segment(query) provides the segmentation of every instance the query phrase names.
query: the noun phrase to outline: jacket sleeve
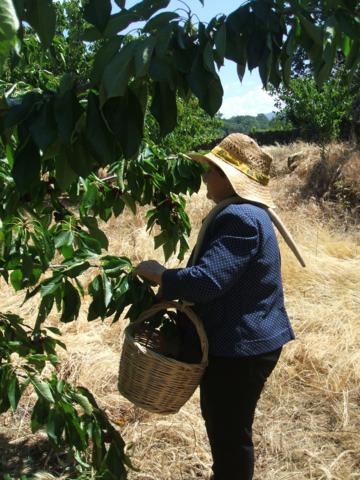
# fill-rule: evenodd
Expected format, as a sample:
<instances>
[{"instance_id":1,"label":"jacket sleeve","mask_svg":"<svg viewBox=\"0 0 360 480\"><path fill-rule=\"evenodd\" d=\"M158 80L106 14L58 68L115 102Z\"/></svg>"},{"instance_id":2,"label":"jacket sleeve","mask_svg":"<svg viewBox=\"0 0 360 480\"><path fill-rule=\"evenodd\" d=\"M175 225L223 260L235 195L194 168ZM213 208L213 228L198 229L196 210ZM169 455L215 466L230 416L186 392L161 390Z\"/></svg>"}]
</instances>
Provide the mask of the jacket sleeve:
<instances>
[{"instance_id":1,"label":"jacket sleeve","mask_svg":"<svg viewBox=\"0 0 360 480\"><path fill-rule=\"evenodd\" d=\"M231 207L220 212L214 221L212 233L209 242L197 264L186 268L168 269L162 274L162 297L168 300L179 299L197 303L206 303L222 295L241 279L243 272L248 268L250 260L258 253L259 235L257 223L245 214L240 214Z\"/></svg>"}]
</instances>

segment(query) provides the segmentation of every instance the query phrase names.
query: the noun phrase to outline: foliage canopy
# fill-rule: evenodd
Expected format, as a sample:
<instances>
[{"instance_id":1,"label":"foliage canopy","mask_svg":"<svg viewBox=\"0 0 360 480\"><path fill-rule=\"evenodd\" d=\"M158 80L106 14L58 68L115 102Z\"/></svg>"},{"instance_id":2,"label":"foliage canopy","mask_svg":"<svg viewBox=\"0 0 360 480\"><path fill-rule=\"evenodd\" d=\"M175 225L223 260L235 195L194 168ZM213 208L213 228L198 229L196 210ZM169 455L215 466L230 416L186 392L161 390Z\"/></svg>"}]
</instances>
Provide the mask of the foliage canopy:
<instances>
[{"instance_id":1,"label":"foliage canopy","mask_svg":"<svg viewBox=\"0 0 360 480\"><path fill-rule=\"evenodd\" d=\"M338 50L345 56L346 77L350 77L360 59L360 26L358 1L350 0L308 2L304 0L252 0L242 5L229 15L218 16L207 23L194 23L190 10L182 17L179 12L165 11L171 0L143 0L126 9L126 0L117 0L119 12L112 12L110 0L65 1L62 5L49 0L2 0L0 4L0 68L2 72L0 107L0 275L17 290L26 290L25 301L37 295L39 299L38 314L34 326L27 326L21 318L11 313L2 313L0 317L0 412L16 408L25 389L31 384L38 398L31 417L32 431L43 427L56 448L67 444L79 469L93 469L104 479L125 479L130 465L121 437L100 409L89 391L69 385L56 375L56 346L65 347L58 338L61 331L43 325L52 309L56 307L61 322L73 322L78 316L82 299L86 293L92 297L87 320L111 318L117 321L126 307L130 321L155 300L150 284L133 277L129 258L107 255L108 241L99 223L121 214L126 205L135 212L138 205L149 205L148 229L156 228L155 247L162 247L166 258L177 250L180 259L185 254L190 226L185 210L185 196L199 189L201 168L179 155L169 158L168 149L184 150L188 145L171 135L193 97L208 115L214 116L221 106L223 91L218 71L226 58L236 63L240 81L246 69L258 68L264 86L289 84L292 57L300 45L313 64L315 81L320 85L328 78ZM97 273L85 293L80 275L90 269ZM54 366L54 372L48 380L40 376L46 363ZM110 178L100 178L99 168L106 168ZM142 22L136 33L128 31L138 22ZM14 353L22 359L20 364L13 364ZM314 6L322 12L321 18L313 14Z\"/></svg>"}]
</instances>

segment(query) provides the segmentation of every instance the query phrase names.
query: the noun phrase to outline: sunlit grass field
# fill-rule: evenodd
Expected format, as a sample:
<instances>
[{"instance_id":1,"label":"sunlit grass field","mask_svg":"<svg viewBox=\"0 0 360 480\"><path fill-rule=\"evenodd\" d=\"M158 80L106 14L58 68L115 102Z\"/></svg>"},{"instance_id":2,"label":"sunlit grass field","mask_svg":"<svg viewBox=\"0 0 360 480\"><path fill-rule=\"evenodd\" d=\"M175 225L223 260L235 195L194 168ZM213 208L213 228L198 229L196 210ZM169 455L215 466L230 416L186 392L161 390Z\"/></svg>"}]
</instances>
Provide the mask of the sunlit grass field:
<instances>
[{"instance_id":1,"label":"sunlit grass field","mask_svg":"<svg viewBox=\"0 0 360 480\"><path fill-rule=\"evenodd\" d=\"M254 437L256 448L256 480L353 480L360 479L360 236L358 226L338 205L316 201L311 194L304 196L311 161L319 157L319 150L311 145L298 144L287 147L268 147L275 158L272 186L280 214L299 245L307 264L306 270L302 268L280 238L286 304L297 338L285 346L280 362L269 380L258 406L254 427ZM88 387L125 438L134 464L139 470L129 474L129 480L179 480L208 479L211 459L203 422L201 418L197 392L177 415L159 416L136 408L118 394L116 386L123 331L126 322L96 321L88 323L86 319L87 299L84 303L80 318L71 324L61 325L68 351L62 354L61 375L69 381ZM120 219L112 219L103 227L110 240L109 254L127 255L135 263L151 257L163 262L162 251L153 249L153 241L146 231L145 210L140 210L135 217L128 211ZM47 471L48 451L35 450L37 442L41 442L45 435L39 434L34 438L29 430L30 408L34 399L30 392L21 403L17 413L4 415L0 425L0 433L13 453L12 461L26 472L29 457L36 451L39 470ZM32 300L19 309L24 294L16 294L2 281L0 293L0 310L18 312L31 323L37 312L37 300ZM194 245L201 221L212 206L202 190L189 199L187 210L193 226L190 244ZM287 169L286 158L297 150L303 152L304 160L291 174ZM179 266L178 261L174 257L167 262L168 267ZM55 313L48 318L50 323L57 324L59 319ZM83 278L88 283L96 275L94 271ZM340 155L344 147L337 146L332 150Z\"/></svg>"}]
</instances>

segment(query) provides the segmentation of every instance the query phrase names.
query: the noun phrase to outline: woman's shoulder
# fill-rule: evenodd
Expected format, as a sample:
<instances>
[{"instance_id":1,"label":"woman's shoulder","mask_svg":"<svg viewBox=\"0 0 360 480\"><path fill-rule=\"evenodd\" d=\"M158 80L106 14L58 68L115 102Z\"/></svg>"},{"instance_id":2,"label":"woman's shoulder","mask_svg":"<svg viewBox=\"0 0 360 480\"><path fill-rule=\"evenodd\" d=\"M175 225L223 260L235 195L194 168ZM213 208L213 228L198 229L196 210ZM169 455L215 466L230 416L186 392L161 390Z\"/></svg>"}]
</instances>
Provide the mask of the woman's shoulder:
<instances>
[{"instance_id":1,"label":"woman's shoulder","mask_svg":"<svg viewBox=\"0 0 360 480\"><path fill-rule=\"evenodd\" d=\"M222 216L232 216L242 218L259 219L263 217L269 218L268 213L267 215L266 209L251 203L247 203L233 203L228 205L222 210L221 210L217 216L220 218Z\"/></svg>"},{"instance_id":2,"label":"woman's shoulder","mask_svg":"<svg viewBox=\"0 0 360 480\"><path fill-rule=\"evenodd\" d=\"M265 208L249 203L234 203L227 206L217 214L214 224L217 225L232 225L237 228L247 227L253 230L273 232L273 228L271 219Z\"/></svg>"}]
</instances>

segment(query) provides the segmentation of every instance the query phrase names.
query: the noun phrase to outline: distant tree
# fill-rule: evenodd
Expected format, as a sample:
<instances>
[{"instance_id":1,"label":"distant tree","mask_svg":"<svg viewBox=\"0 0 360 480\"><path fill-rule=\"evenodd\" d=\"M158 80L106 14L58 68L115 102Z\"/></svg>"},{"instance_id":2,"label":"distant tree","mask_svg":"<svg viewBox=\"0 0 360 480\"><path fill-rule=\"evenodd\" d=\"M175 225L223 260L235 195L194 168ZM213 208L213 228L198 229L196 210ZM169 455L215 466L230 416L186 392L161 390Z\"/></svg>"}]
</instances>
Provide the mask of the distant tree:
<instances>
[{"instance_id":1,"label":"distant tree","mask_svg":"<svg viewBox=\"0 0 360 480\"><path fill-rule=\"evenodd\" d=\"M56 26L54 23L54 35L52 43L47 51L43 48L40 38L31 27L25 24L21 25L22 47L21 54L14 51L3 69L1 79L6 84L17 84L26 85L46 91L52 91L59 87L61 77L66 73L76 78L78 85L84 85L89 81L95 53L101 45L101 40L87 45L82 39L87 26L83 13L81 3L76 0L65 0L53 4L56 17ZM16 2L17 10L21 9L21 2ZM42 20L51 23L51 16Z\"/></svg>"},{"instance_id":2,"label":"distant tree","mask_svg":"<svg viewBox=\"0 0 360 480\"><path fill-rule=\"evenodd\" d=\"M278 112L269 122L268 126L268 130L273 131L279 131L288 130L292 128L293 128L291 123L286 119L284 114L282 112Z\"/></svg>"},{"instance_id":3,"label":"distant tree","mask_svg":"<svg viewBox=\"0 0 360 480\"><path fill-rule=\"evenodd\" d=\"M224 128L227 133L232 133L236 132L248 134L249 132L254 131L260 130L260 131L268 129L269 119L265 114L258 114L257 116L245 115L235 116L224 120Z\"/></svg>"},{"instance_id":4,"label":"distant tree","mask_svg":"<svg viewBox=\"0 0 360 480\"><path fill-rule=\"evenodd\" d=\"M300 133L306 138L311 138L318 139L323 144L338 138L343 121L350 118L352 105L352 96L348 85L342 81L341 76L336 76L327 81L320 89L312 78L303 77L291 80L288 87L279 88L276 94L276 104L281 111L284 120L299 129Z\"/></svg>"},{"instance_id":5,"label":"distant tree","mask_svg":"<svg viewBox=\"0 0 360 480\"><path fill-rule=\"evenodd\" d=\"M149 114L146 118L145 140L155 143L162 147L167 152L172 153L189 151L198 146L209 143L213 140L218 138L224 135L224 120L218 115L212 117L199 107L199 103L195 96L186 101L178 96L177 101L178 118L176 127L171 133L162 138L159 126Z\"/></svg>"}]
</instances>

